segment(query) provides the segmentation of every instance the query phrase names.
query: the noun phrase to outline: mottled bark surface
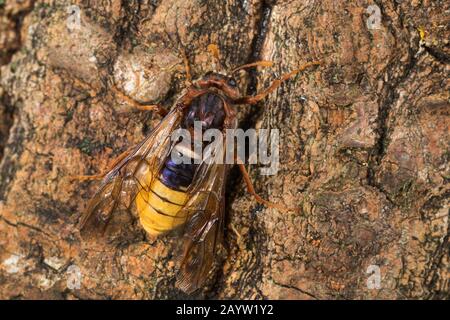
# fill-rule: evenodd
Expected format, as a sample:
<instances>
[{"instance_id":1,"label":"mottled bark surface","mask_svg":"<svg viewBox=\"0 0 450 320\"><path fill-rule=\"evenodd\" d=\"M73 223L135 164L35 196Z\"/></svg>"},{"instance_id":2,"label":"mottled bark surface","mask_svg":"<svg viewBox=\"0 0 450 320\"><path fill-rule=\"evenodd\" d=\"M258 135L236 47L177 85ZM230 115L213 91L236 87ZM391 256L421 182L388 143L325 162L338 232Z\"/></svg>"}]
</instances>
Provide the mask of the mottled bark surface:
<instances>
[{"instance_id":1,"label":"mottled bark surface","mask_svg":"<svg viewBox=\"0 0 450 320\"><path fill-rule=\"evenodd\" d=\"M159 120L157 114L136 112L109 89L113 80L124 93L141 102L160 102L169 107L184 85L181 49L185 47L195 77L210 69L206 47L210 43L220 44L223 62L230 68L259 59L276 61L274 67L251 73L241 80L242 89L251 95L269 84L272 79L309 61L322 59L323 63L288 81L256 107L243 107L238 110L241 128L280 128L280 172L273 176L260 176L254 165L249 168L258 191L270 200L304 208L301 213L284 213L257 205L246 192L238 171L232 171L227 190L226 250L220 255L206 287L195 296L202 298L292 299L368 299L449 298L449 56L449 1L273 1L251 0L209 1L196 0L144 1L5 1L0 1L0 158L0 298L121 298L142 299L186 297L174 287L175 268L165 239L150 240L137 225L124 225L125 233L119 243L81 242L76 226L96 183L67 181L67 175L92 174L102 171L113 158L142 139ZM380 267L381 287L370 289L367 285L369 266ZM368 6L377 4L382 20L373 28L368 28ZM70 19L68 6L75 4L81 9L81 25ZM80 288L69 285L78 271L82 274Z\"/></svg>"}]
</instances>

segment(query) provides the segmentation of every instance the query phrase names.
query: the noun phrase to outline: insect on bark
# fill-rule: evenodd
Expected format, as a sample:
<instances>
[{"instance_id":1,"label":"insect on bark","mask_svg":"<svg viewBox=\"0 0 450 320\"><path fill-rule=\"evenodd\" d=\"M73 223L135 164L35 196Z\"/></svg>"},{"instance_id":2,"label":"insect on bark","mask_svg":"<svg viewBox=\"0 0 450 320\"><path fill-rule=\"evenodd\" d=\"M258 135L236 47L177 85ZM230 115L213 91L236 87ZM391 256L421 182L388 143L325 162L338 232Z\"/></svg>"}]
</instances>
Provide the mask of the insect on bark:
<instances>
[{"instance_id":1,"label":"insect on bark","mask_svg":"<svg viewBox=\"0 0 450 320\"><path fill-rule=\"evenodd\" d=\"M195 81L191 80L189 65L185 56L187 87L168 112L161 105L143 106L128 98L129 102L140 109L156 111L164 117L148 136L138 145L118 158L110 171L105 174L94 176L79 176L78 179L103 178L101 185L89 203L80 223L80 230L83 235L94 237L103 234L115 213L121 208L136 210L140 225L151 236L161 236L176 230L182 247L176 286L188 294L202 287L212 266L218 245L221 241L224 226L225 190L227 174L231 166L224 161L201 161L197 163L175 163L170 154L177 144L170 138L174 130L182 128L193 132L195 121L201 121L202 131L213 128L220 130L224 135L225 129L233 129L237 127L236 113L234 109L237 105L254 105L276 89L283 82L310 66L318 65L318 62L310 62L272 82L270 86L260 93L253 96L242 96L233 75L239 70L260 66L271 66L271 62L259 61L241 66L227 74L220 65L219 52L217 45L208 46L218 70L208 72ZM255 191L244 164L238 164L248 190L260 204L282 210L295 210L262 199ZM188 148L179 148L177 151L192 159L200 156ZM227 152L215 152L215 157L224 157ZM206 143L201 142L204 149Z\"/></svg>"}]
</instances>

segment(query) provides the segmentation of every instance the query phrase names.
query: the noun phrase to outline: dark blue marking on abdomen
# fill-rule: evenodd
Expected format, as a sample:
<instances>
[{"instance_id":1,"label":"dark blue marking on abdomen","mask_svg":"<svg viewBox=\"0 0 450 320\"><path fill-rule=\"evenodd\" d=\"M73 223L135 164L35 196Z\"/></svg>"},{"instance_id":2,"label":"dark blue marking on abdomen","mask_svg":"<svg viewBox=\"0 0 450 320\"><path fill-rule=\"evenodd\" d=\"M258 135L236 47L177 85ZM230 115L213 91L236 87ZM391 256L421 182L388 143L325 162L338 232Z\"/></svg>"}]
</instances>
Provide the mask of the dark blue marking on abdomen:
<instances>
[{"instance_id":1,"label":"dark blue marking on abdomen","mask_svg":"<svg viewBox=\"0 0 450 320\"><path fill-rule=\"evenodd\" d=\"M161 171L160 178L161 182L166 186L172 189L177 190L182 190L187 188L192 182L197 164L175 164L170 157L166 161Z\"/></svg>"}]
</instances>

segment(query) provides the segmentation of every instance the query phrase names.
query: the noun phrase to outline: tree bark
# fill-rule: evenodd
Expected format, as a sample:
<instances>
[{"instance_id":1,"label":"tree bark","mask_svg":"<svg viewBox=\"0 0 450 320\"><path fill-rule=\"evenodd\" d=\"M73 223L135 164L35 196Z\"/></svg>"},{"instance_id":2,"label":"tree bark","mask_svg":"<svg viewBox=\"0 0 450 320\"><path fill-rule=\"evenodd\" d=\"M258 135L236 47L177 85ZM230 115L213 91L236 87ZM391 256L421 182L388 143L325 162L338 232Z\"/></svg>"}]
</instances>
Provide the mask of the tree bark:
<instances>
[{"instance_id":1,"label":"tree bark","mask_svg":"<svg viewBox=\"0 0 450 320\"><path fill-rule=\"evenodd\" d=\"M142 102L160 102L169 107L184 87L182 50L186 51L195 78L210 70L206 45L216 42L221 50L221 59L228 69L260 59L275 61L274 67L250 72L240 80L240 87L249 95L260 91L275 78L313 60L323 61L319 67L309 69L288 81L257 106L244 106L238 109L240 127L280 129L280 167L277 175L261 176L256 165L248 167L258 192L272 201L303 208L301 213L285 213L259 206L247 192L237 169L233 171L228 182L224 248L205 287L195 295L202 298L239 299L449 299L449 290L449 60L449 1L300 1L240 0L220 1L186 0L114 1L0 1L0 70L0 298L48 298L52 299L93 298L134 299L179 298L185 295L174 287L175 265L165 239L150 240L141 228L127 227L119 243L82 242L76 226L96 183L69 181L69 175L94 174L104 170L114 157L143 139L160 119L150 112L137 112L110 90L112 81L128 96Z\"/></svg>"}]
</instances>

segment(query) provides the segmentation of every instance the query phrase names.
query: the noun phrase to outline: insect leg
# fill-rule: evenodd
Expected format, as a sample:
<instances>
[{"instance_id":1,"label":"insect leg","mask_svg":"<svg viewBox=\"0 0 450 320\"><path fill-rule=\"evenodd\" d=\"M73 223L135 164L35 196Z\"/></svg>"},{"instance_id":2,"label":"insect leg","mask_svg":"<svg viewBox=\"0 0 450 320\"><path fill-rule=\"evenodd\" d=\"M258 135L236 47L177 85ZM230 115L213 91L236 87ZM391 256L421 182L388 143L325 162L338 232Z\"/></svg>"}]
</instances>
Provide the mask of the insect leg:
<instances>
[{"instance_id":1,"label":"insect leg","mask_svg":"<svg viewBox=\"0 0 450 320\"><path fill-rule=\"evenodd\" d=\"M191 70L188 58L185 50L183 48L182 52L186 77L185 85L188 87L191 86L192 82L192 79Z\"/></svg>"},{"instance_id":2,"label":"insect leg","mask_svg":"<svg viewBox=\"0 0 450 320\"><path fill-rule=\"evenodd\" d=\"M168 111L163 107L162 106L157 104L155 105L149 105L143 104L129 97L123 93L114 85L112 85L111 88L115 95L126 101L129 104L138 110L143 111L155 111L162 116L163 116L167 115Z\"/></svg>"},{"instance_id":3,"label":"insect leg","mask_svg":"<svg viewBox=\"0 0 450 320\"><path fill-rule=\"evenodd\" d=\"M232 74L240 70L246 69L248 68L261 66L262 67L269 67L273 66L273 62L272 61L260 60L262 61L257 61L252 63L246 64L245 64L234 69L231 73Z\"/></svg>"},{"instance_id":4,"label":"insect leg","mask_svg":"<svg viewBox=\"0 0 450 320\"><path fill-rule=\"evenodd\" d=\"M246 96L239 98L234 101L234 104L256 104L279 87L283 82L294 76L300 72L311 66L318 65L321 63L317 61L313 61L315 62L310 62L303 65L299 68L288 73L273 81L271 85L260 93L253 96Z\"/></svg>"},{"instance_id":5,"label":"insect leg","mask_svg":"<svg viewBox=\"0 0 450 320\"><path fill-rule=\"evenodd\" d=\"M292 211L299 212L301 208L289 208L279 204L271 202L262 198L262 197L257 194L254 188L250 178L244 164L240 163L238 163L239 168L243 175L244 180L247 186L247 188L248 192L254 196L256 201L270 208L275 208L281 211Z\"/></svg>"}]
</instances>

